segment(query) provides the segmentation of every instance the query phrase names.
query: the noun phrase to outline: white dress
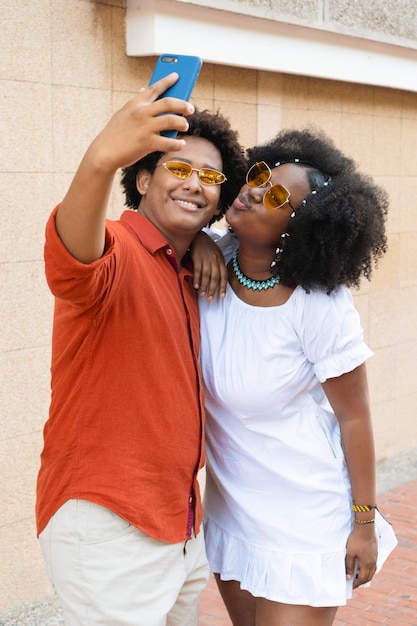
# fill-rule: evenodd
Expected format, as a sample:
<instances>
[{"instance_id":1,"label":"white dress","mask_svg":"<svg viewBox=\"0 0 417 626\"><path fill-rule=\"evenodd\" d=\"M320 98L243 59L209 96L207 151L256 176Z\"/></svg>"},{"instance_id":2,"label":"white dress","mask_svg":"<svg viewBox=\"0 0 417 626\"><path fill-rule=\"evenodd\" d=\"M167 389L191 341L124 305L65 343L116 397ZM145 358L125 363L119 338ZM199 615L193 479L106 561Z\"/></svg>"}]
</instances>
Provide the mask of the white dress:
<instances>
[{"instance_id":1,"label":"white dress","mask_svg":"<svg viewBox=\"0 0 417 626\"><path fill-rule=\"evenodd\" d=\"M206 436L207 464L205 499L205 526L207 553L211 570L221 574L222 579L240 581L241 587L254 595L285 603L318 606L342 606L351 595L352 582L347 584L345 572L345 546L352 527L351 497L350 484L340 437L339 425L319 382L352 370L373 354L363 341L362 327L350 291L343 287L329 295L319 291L308 294L299 286L284 305L264 308L245 304L228 285L226 299L209 303L200 298L201 328L201 363L205 385L207 416ZM390 525L378 514L378 531L380 535L379 567L396 542ZM382 546L384 530L389 536Z\"/></svg>"}]
</instances>

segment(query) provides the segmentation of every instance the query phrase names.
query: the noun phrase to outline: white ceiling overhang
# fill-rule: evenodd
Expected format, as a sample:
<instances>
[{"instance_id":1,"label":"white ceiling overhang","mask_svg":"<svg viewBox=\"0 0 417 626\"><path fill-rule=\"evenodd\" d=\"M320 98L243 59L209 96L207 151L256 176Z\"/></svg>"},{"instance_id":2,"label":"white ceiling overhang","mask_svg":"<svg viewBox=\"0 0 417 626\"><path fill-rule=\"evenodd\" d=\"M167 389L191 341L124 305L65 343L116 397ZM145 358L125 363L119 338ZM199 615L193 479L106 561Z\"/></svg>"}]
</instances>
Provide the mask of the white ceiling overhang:
<instances>
[{"instance_id":1,"label":"white ceiling overhang","mask_svg":"<svg viewBox=\"0 0 417 626\"><path fill-rule=\"evenodd\" d=\"M186 54L200 56L206 62L300 75L401 89L417 92L417 51L415 47L371 39L366 36L358 36L326 30L325 25L308 25L279 21L271 15L271 10L253 9L238 13L239 4L230 0L216 2L209 0L205 2L184 0L127 0L126 17L126 46L128 56L145 56L166 53Z\"/></svg>"}]
</instances>

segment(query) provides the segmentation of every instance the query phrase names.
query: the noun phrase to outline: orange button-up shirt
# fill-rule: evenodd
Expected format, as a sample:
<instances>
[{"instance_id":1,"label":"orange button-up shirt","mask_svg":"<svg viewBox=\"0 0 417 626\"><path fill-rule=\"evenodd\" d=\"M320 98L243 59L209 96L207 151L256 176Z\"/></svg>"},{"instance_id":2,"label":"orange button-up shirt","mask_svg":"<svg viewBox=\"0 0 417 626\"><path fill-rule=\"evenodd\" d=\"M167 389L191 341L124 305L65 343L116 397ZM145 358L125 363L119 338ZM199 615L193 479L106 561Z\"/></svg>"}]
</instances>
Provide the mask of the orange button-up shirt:
<instances>
[{"instance_id":1,"label":"orange button-up shirt","mask_svg":"<svg viewBox=\"0 0 417 626\"><path fill-rule=\"evenodd\" d=\"M193 508L194 530L197 535L201 521L201 505L197 475L204 462L203 451L204 420L202 387L198 363L199 343L199 322L197 304L190 265L178 271L174 252L162 234L143 216L133 211L124 211L120 220L107 222L106 251L103 257L90 264L83 264L72 257L61 242L55 228L55 211L46 227L45 262L47 280L55 299L52 351L52 392L49 418L44 429L44 445L37 487L37 531L41 533L50 518L65 501L71 498L85 499L107 507L152 537L172 543L187 539L190 534L190 507Z\"/></svg>"}]
</instances>

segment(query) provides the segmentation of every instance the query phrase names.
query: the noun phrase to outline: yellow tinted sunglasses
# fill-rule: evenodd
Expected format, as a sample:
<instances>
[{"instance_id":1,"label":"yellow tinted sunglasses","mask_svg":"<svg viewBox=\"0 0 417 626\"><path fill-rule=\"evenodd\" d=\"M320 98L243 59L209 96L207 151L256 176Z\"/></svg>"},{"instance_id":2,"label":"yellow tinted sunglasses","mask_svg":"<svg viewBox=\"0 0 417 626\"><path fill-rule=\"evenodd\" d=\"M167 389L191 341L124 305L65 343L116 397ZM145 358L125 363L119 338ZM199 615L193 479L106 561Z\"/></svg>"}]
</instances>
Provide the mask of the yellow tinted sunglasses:
<instances>
[{"instance_id":1,"label":"yellow tinted sunglasses","mask_svg":"<svg viewBox=\"0 0 417 626\"><path fill-rule=\"evenodd\" d=\"M278 209L288 203L291 208L293 208L289 200L291 195L287 188L280 184L273 185L270 181L272 174L271 169L263 160L262 162L256 163L248 170L246 177L246 183L253 188L258 188L269 184L270 188L265 193L263 197L263 203L267 209Z\"/></svg>"},{"instance_id":2,"label":"yellow tinted sunglasses","mask_svg":"<svg viewBox=\"0 0 417 626\"><path fill-rule=\"evenodd\" d=\"M200 182L205 185L217 185L221 184L227 180L225 175L221 172L210 168L193 168L189 163L181 161L173 161L169 160L161 164L169 173L182 180L186 180L191 176L193 171L197 172Z\"/></svg>"}]
</instances>

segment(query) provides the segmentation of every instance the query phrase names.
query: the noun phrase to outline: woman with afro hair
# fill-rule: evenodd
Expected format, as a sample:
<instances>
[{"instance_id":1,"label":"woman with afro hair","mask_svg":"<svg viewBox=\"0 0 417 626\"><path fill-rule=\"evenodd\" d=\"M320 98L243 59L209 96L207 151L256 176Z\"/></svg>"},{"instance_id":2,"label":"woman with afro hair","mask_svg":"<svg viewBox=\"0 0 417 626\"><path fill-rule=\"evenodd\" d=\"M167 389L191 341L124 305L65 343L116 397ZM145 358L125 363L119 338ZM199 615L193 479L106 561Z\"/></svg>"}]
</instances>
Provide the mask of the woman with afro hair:
<instances>
[{"instance_id":1,"label":"woman with afro hair","mask_svg":"<svg viewBox=\"0 0 417 626\"><path fill-rule=\"evenodd\" d=\"M228 286L219 298L200 299L202 345L201 354L207 409L205 516L206 544L209 562L234 626L331 626L337 611L352 596L352 589L369 582L397 542L390 524L379 514L376 501L375 458L365 362L372 353L364 341L362 327L348 287L358 287L362 277L370 279L373 267L386 250L385 222L388 204L386 192L365 175L320 130L284 130L267 144L248 149L249 166L245 183L225 215L231 231L218 241L227 261ZM207 292L207 279L201 279L200 292Z\"/></svg>"}]
</instances>

